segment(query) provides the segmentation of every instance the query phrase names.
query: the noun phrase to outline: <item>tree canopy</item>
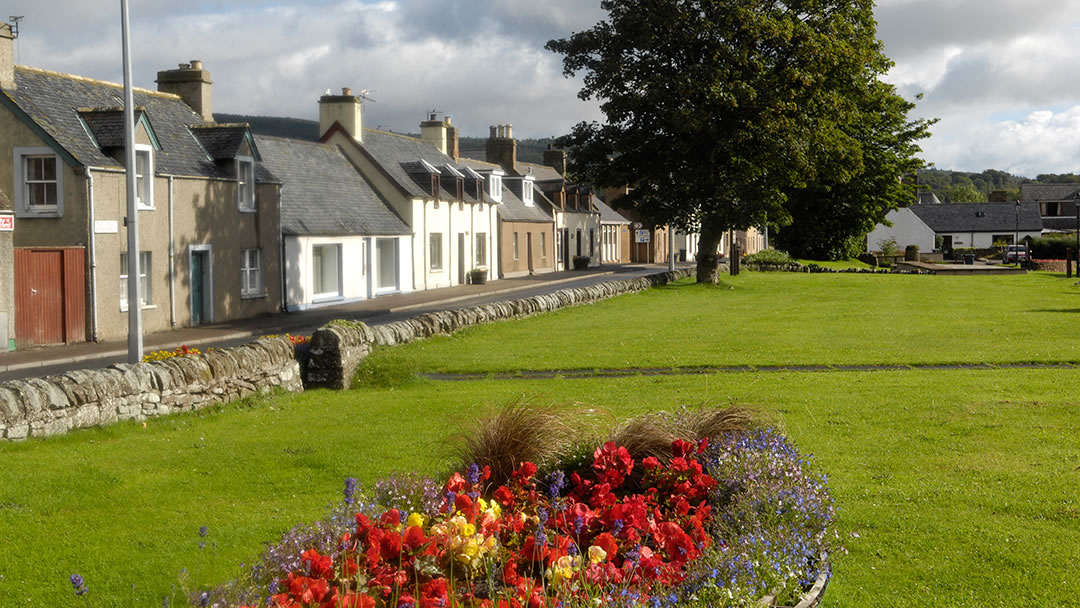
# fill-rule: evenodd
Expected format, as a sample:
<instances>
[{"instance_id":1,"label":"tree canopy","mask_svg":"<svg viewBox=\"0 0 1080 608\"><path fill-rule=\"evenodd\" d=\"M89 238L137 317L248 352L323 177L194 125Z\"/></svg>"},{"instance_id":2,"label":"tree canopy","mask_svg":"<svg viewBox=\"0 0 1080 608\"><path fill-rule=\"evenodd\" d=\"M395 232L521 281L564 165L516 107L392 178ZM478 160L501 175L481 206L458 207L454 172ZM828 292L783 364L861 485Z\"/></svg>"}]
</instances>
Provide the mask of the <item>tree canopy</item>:
<instances>
[{"instance_id":1,"label":"tree canopy","mask_svg":"<svg viewBox=\"0 0 1080 608\"><path fill-rule=\"evenodd\" d=\"M563 55L565 75L585 74L581 99L598 99L606 121L580 123L560 142L573 148L571 170L601 186L633 185L630 193L614 204L634 207L652 222L701 232L697 279L715 281L717 244L725 231L769 224L784 226L793 220L787 197L795 191L814 186L826 191L865 175L871 181L860 186L863 193L916 167L906 163L918 149L911 141L925 136L926 123L906 120L909 105L878 79L891 66L877 39L870 0L603 0L609 17L590 29L547 43L547 48ZM881 125L866 125L882 107L897 114Z\"/></svg>"}]
</instances>

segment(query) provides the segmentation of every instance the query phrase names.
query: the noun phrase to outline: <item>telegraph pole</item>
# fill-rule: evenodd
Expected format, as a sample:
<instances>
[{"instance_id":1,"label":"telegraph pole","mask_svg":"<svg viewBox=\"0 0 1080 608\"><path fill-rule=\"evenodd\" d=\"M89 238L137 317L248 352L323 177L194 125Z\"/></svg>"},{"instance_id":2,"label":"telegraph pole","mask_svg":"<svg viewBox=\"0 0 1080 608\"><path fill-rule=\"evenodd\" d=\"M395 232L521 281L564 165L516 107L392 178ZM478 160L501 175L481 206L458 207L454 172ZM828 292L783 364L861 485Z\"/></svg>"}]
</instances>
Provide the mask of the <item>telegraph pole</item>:
<instances>
[{"instance_id":1,"label":"telegraph pole","mask_svg":"<svg viewBox=\"0 0 1080 608\"><path fill-rule=\"evenodd\" d=\"M143 352L140 282L140 254L138 234L138 212L136 202L136 157L134 145L134 110L130 48L128 0L121 0L124 92L125 154L127 209L126 225L127 229L127 271L128 281L127 290L128 312L128 363L137 363L142 360ZM153 179L148 174L144 179Z\"/></svg>"}]
</instances>

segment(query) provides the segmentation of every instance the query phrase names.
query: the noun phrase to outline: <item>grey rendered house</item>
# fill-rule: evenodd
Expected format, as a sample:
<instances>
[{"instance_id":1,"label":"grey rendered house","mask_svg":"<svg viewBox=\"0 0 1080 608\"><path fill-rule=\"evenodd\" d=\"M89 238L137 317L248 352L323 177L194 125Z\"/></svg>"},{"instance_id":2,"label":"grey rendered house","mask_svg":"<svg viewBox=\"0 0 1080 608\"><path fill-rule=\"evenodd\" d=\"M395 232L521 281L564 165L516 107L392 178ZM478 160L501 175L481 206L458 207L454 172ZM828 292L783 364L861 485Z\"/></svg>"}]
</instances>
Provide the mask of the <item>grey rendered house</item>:
<instances>
[{"instance_id":1,"label":"grey rendered house","mask_svg":"<svg viewBox=\"0 0 1080 608\"><path fill-rule=\"evenodd\" d=\"M11 193L14 220L15 339L24 345L119 339L127 334L127 280L141 282L143 327L146 332L248 317L276 311L280 306L279 252L279 181L261 164L259 151L246 125L218 125L212 119L210 74L197 61L158 73L159 90L135 89L136 143L140 277L127 277L126 194L121 85L10 63L11 38L0 37L8 52L0 54L0 188Z\"/></svg>"},{"instance_id":2,"label":"grey rendered house","mask_svg":"<svg viewBox=\"0 0 1080 608\"><path fill-rule=\"evenodd\" d=\"M256 139L265 162L284 183L281 199L282 260L285 290L285 307L291 311L366 299L411 288L411 256L398 257L395 252L412 251L412 231L337 148L319 143L257 135Z\"/></svg>"}]
</instances>

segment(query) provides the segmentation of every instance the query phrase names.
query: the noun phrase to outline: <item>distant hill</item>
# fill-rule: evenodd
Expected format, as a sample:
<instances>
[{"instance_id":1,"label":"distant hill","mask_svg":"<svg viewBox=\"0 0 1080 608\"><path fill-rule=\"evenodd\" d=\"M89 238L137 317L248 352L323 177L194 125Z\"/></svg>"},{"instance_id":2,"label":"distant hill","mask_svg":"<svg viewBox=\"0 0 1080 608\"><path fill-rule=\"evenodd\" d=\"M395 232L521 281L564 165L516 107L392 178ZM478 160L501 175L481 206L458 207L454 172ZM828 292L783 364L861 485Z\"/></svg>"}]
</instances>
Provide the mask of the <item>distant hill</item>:
<instances>
[{"instance_id":1,"label":"distant hill","mask_svg":"<svg viewBox=\"0 0 1080 608\"><path fill-rule=\"evenodd\" d=\"M219 123L248 123L253 133L260 135L272 136L309 141L315 141L319 139L318 122L312 120L281 117L256 116L235 114L215 113L214 118ZM553 140L549 138L540 139L518 139L518 161L541 164L543 161L543 152ZM486 160L486 138L459 136L459 152L462 157L482 160ZM419 138L419 134L404 134Z\"/></svg>"},{"instance_id":2,"label":"distant hill","mask_svg":"<svg viewBox=\"0 0 1080 608\"><path fill-rule=\"evenodd\" d=\"M959 202L986 202L992 191L1005 191L1007 200L1018 200L1021 185L1028 183L1080 183L1080 176L1073 174L1040 174L1034 179L1015 175L1002 171L990 169L977 173L935 169L926 169L918 171L918 184L926 187L944 203ZM972 196L971 188L978 196Z\"/></svg>"}]
</instances>

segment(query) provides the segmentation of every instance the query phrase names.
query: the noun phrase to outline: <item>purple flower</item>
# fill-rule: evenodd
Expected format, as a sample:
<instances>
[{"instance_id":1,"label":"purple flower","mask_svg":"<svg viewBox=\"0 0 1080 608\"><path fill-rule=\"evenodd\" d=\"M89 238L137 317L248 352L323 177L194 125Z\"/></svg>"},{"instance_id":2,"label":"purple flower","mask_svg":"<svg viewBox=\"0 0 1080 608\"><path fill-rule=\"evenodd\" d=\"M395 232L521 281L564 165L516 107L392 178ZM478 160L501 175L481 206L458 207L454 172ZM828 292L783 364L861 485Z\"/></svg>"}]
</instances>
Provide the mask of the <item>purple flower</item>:
<instances>
[{"instance_id":1,"label":"purple flower","mask_svg":"<svg viewBox=\"0 0 1080 608\"><path fill-rule=\"evenodd\" d=\"M205 538L208 534L208 527L204 525L199 528L199 529L198 533L200 537L204 537Z\"/></svg>"},{"instance_id":2,"label":"purple flower","mask_svg":"<svg viewBox=\"0 0 1080 608\"><path fill-rule=\"evenodd\" d=\"M548 482L548 493L550 498L554 499L559 497L566 484L565 474L560 468L549 475Z\"/></svg>"},{"instance_id":3,"label":"purple flower","mask_svg":"<svg viewBox=\"0 0 1080 608\"><path fill-rule=\"evenodd\" d=\"M78 574L72 574L69 579L73 587L76 596L81 596L87 593L88 589L82 576Z\"/></svg>"},{"instance_id":4,"label":"purple flower","mask_svg":"<svg viewBox=\"0 0 1080 608\"><path fill-rule=\"evenodd\" d=\"M352 505L355 501L355 495L357 484L357 479L353 477L348 477L345 482L344 495L344 503L347 505Z\"/></svg>"},{"instance_id":5,"label":"purple flower","mask_svg":"<svg viewBox=\"0 0 1080 608\"><path fill-rule=\"evenodd\" d=\"M470 464L468 468L466 478L469 483L474 485L479 483L480 477L480 468L476 462Z\"/></svg>"}]
</instances>

